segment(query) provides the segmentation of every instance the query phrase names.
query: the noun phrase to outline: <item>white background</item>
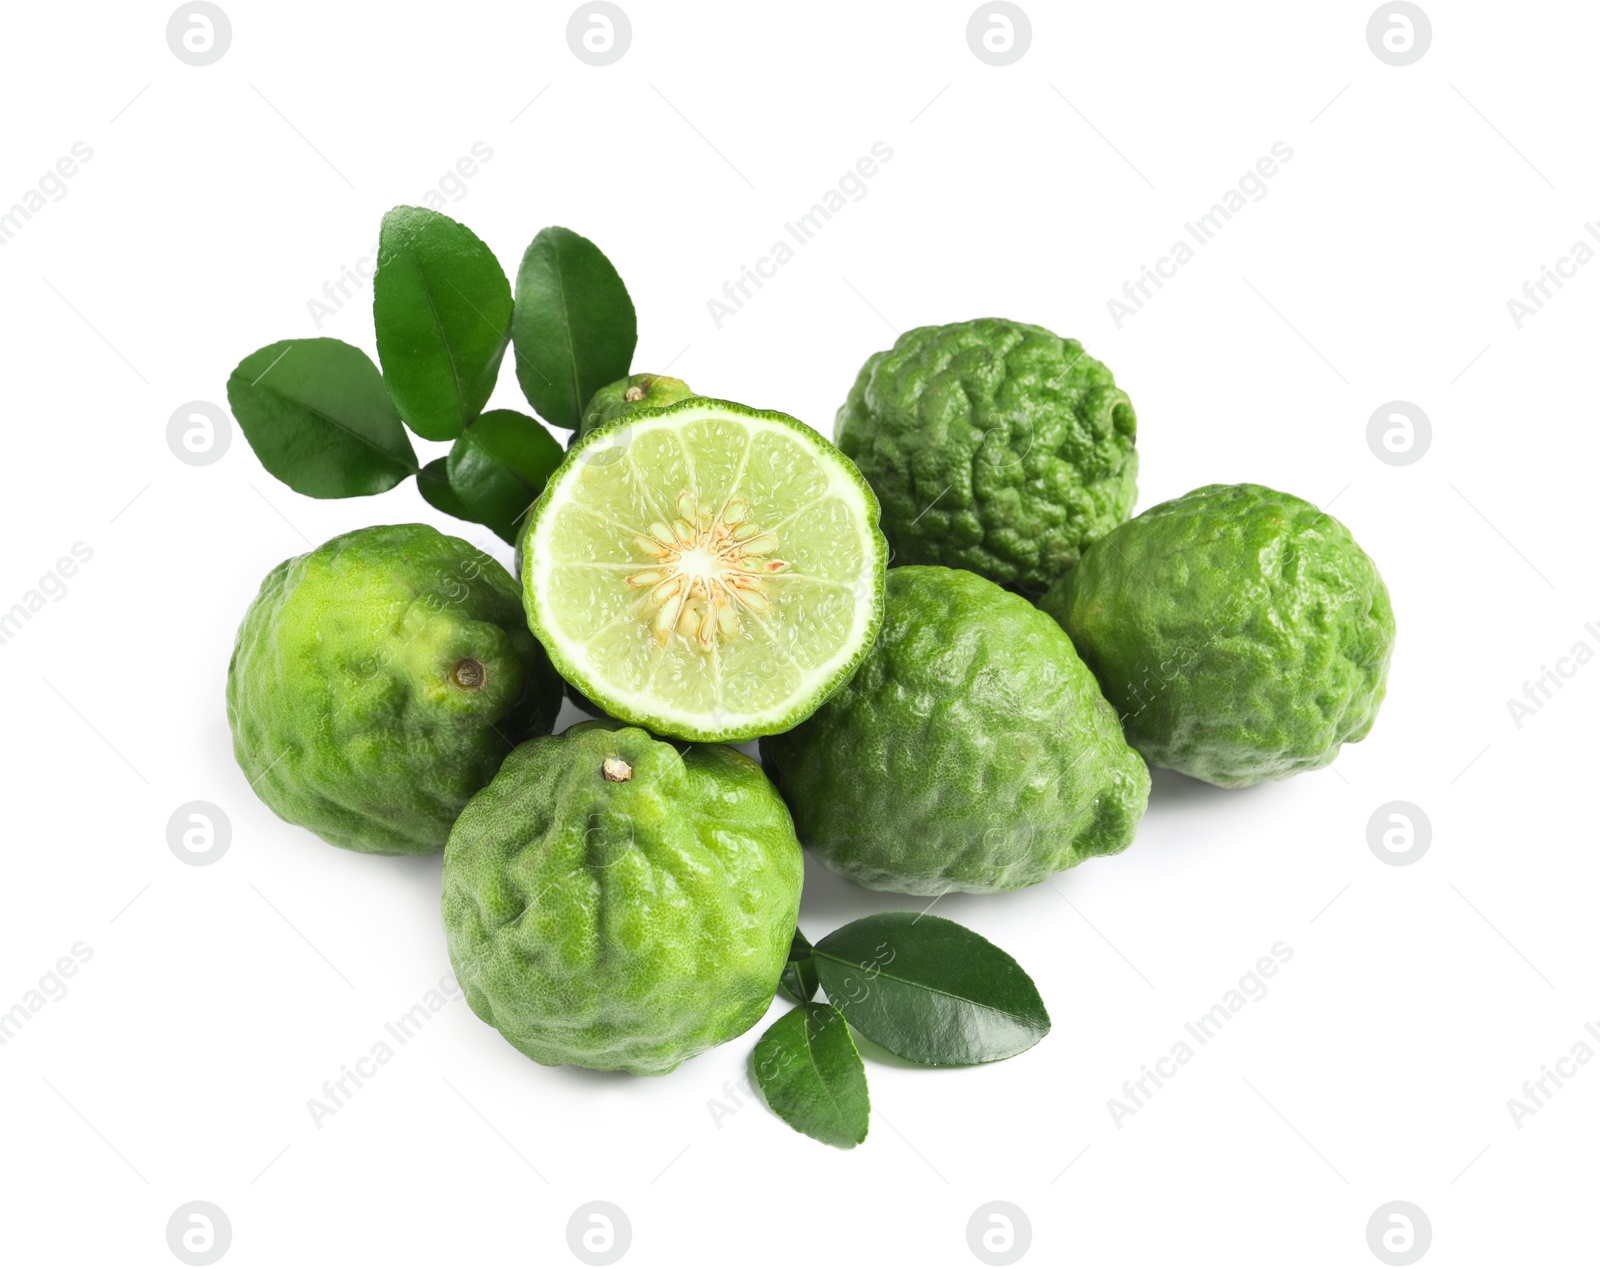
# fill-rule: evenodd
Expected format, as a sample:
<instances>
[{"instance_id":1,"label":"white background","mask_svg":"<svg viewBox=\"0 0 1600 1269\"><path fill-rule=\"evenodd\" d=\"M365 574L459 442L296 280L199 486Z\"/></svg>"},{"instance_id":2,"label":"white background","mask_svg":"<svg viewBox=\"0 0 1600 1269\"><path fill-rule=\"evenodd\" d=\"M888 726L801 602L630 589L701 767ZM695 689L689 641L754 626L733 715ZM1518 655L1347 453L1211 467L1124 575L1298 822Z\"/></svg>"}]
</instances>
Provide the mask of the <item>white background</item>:
<instances>
[{"instance_id":1,"label":"white background","mask_svg":"<svg viewBox=\"0 0 1600 1269\"><path fill-rule=\"evenodd\" d=\"M1368 4L1049 4L1028 0L1032 46L1010 67L984 65L965 40L971 4L627 4L633 43L613 66L584 65L567 46L568 5L225 3L233 43L213 66L186 66L167 47L165 5L13 6L0 56L0 208L83 141L94 156L0 251L8 463L0 610L21 601L78 541L93 555L0 651L7 834L0 941L0 1011L19 1003L77 942L93 956L0 1050L0 1199L9 1265L170 1265L167 1219L191 1199L218 1204L233 1226L226 1264L568 1264L567 1220L587 1200L615 1202L633 1227L625 1264L969 1263L967 1220L990 1199L1015 1203L1032 1224L1025 1264L1376 1265L1365 1228L1379 1205L1405 1199L1430 1218L1432 1265L1568 1264L1590 1257L1600 1063L1590 1063L1519 1127L1506 1103L1600 1023L1594 932L1594 663L1518 727L1505 704L1600 624L1593 564L1594 354L1600 263L1590 263L1518 330L1505 305L1598 219L1594 6L1428 3L1433 44L1413 66L1386 66L1367 46ZM701 391L789 411L826 432L862 360L909 326L1004 314L1081 338L1130 392L1140 415L1141 508L1206 482L1256 480L1331 506L1382 567L1400 628L1387 701L1373 733L1329 770L1240 792L1160 774L1135 846L1020 894L943 898L936 908L1010 950L1035 977L1056 1025L1037 1049L991 1068L923 1071L869 1055L872 1133L854 1153L818 1146L739 1091L756 1031L654 1080L534 1066L455 1001L319 1129L306 1107L448 971L438 912L439 862L349 855L273 818L234 766L222 700L232 633L264 573L281 559L364 523L428 520L509 558L494 538L431 512L408 486L373 500L312 502L267 477L239 434L214 465L186 466L167 447L167 419L185 401L221 403L230 368L260 344L320 332L373 349L368 287L317 329L306 303L372 248L384 209L418 201L479 141L494 153L446 209L485 237L509 271L540 226L565 223L600 242L628 283L641 317L637 368L680 374ZM706 304L880 140L894 158L743 310L716 327ZM1108 1103L1281 939L1294 958L1194 1061L1118 1127ZM1121 330L1106 304L1280 140L1294 158ZM801 924L813 938L858 915L912 905L809 868ZM1432 447L1408 467L1380 463L1365 439L1372 411L1401 398L1432 418ZM223 808L232 846L215 865L190 867L167 848L168 817L196 798ZM1368 819L1397 798L1425 811L1433 845L1416 864L1390 867L1368 848ZM521 404L508 359L493 405Z\"/></svg>"}]
</instances>

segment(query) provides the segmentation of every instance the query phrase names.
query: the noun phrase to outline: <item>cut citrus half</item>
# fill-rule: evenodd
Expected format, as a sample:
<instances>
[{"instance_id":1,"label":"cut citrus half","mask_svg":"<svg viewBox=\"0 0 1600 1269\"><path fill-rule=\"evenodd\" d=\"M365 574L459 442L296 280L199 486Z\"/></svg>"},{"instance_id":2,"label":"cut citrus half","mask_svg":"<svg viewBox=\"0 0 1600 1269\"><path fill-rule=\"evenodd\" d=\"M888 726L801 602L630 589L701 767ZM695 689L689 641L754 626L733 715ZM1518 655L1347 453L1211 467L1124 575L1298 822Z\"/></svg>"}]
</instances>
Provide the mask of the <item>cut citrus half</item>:
<instances>
[{"instance_id":1,"label":"cut citrus half","mask_svg":"<svg viewBox=\"0 0 1600 1269\"><path fill-rule=\"evenodd\" d=\"M784 731L804 720L853 673L881 626L887 549L876 500L855 466L820 434L787 415L704 398L691 398L670 407L623 417L582 437L536 501L522 544L524 602L530 626L565 679L612 716L662 734L694 741L741 741Z\"/></svg>"}]
</instances>

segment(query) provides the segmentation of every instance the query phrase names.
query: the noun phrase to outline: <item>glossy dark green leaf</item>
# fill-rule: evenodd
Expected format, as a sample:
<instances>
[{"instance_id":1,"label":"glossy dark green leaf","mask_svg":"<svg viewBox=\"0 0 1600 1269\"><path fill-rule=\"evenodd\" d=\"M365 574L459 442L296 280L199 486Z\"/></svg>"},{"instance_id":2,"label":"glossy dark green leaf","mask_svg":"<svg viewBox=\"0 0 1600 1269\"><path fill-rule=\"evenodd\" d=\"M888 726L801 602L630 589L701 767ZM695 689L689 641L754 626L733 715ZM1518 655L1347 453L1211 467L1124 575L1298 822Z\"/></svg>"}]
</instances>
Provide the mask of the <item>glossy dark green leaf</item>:
<instances>
[{"instance_id":1,"label":"glossy dark green leaf","mask_svg":"<svg viewBox=\"0 0 1600 1269\"><path fill-rule=\"evenodd\" d=\"M454 443L448 458L449 486L464 508L466 518L488 526L509 543L516 544L523 517L565 455L562 447L536 419L513 410L494 410L479 416Z\"/></svg>"},{"instance_id":2,"label":"glossy dark green leaf","mask_svg":"<svg viewBox=\"0 0 1600 1269\"><path fill-rule=\"evenodd\" d=\"M788 959L780 979L779 989L791 999L801 1004L811 1001L816 994L819 984L816 968L811 958L812 946L797 927L793 937Z\"/></svg>"},{"instance_id":3,"label":"glossy dark green leaf","mask_svg":"<svg viewBox=\"0 0 1600 1269\"><path fill-rule=\"evenodd\" d=\"M316 338L275 342L246 357L230 375L227 390L230 407L243 432L265 469L298 493L321 499L382 493L419 469L415 453L376 366L363 351L336 339Z\"/></svg>"},{"instance_id":4,"label":"glossy dark green leaf","mask_svg":"<svg viewBox=\"0 0 1600 1269\"><path fill-rule=\"evenodd\" d=\"M830 1005L816 1002L801 1005L776 1021L757 1042L752 1057L755 1077L771 1109L792 1127L820 1142L849 1149L863 1142L868 1132L870 1105L864 1067L843 1016Z\"/></svg>"},{"instance_id":5,"label":"glossy dark green leaf","mask_svg":"<svg viewBox=\"0 0 1600 1269\"><path fill-rule=\"evenodd\" d=\"M388 390L403 420L418 434L430 440L454 439L480 413L492 392L509 338L513 303L510 284L490 249L466 226L430 209L403 206L394 208L383 218L372 298L378 352Z\"/></svg>"},{"instance_id":6,"label":"glossy dark green leaf","mask_svg":"<svg viewBox=\"0 0 1600 1269\"><path fill-rule=\"evenodd\" d=\"M830 933L815 945L812 955L823 989L856 1030L880 1046L908 1060L929 1065L970 1065L1008 1058L1033 1046L1050 1030L1050 1020L1033 981L1010 955L971 930L938 916L895 911L862 918Z\"/></svg>"},{"instance_id":7,"label":"glossy dark green leaf","mask_svg":"<svg viewBox=\"0 0 1600 1269\"><path fill-rule=\"evenodd\" d=\"M461 500L451 487L449 481L447 458L438 458L426 464L417 474L418 491L427 502L436 509L459 519L468 520L472 518Z\"/></svg>"},{"instance_id":8,"label":"glossy dark green leaf","mask_svg":"<svg viewBox=\"0 0 1600 1269\"><path fill-rule=\"evenodd\" d=\"M524 394L542 418L554 426L576 429L587 401L601 388L628 375L637 336L634 306L617 271L594 243L566 228L550 227L541 230L527 249L518 272L512 329L518 378Z\"/></svg>"}]
</instances>

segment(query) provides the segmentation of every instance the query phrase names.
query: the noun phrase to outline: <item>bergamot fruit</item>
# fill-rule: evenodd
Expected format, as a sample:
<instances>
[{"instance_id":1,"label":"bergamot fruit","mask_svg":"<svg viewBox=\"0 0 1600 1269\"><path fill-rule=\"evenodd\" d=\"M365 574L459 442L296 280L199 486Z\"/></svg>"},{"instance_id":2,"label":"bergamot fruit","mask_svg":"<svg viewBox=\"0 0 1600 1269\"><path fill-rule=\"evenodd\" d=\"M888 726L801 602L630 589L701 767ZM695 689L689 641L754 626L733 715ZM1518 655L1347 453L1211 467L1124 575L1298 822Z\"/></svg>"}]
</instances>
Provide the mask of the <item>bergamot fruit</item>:
<instances>
[{"instance_id":1,"label":"bergamot fruit","mask_svg":"<svg viewBox=\"0 0 1600 1269\"><path fill-rule=\"evenodd\" d=\"M527 620L565 679L607 714L663 734L698 741L742 741L785 729L800 721L854 672L880 626L886 549L875 498L855 467L823 437L787 415L704 398L691 398L671 407L619 418L580 439L535 504L521 548Z\"/></svg>"},{"instance_id":2,"label":"bergamot fruit","mask_svg":"<svg viewBox=\"0 0 1600 1269\"><path fill-rule=\"evenodd\" d=\"M836 443L860 468L882 503L886 530L896 564L941 564L966 569L1035 596L1075 563L1087 545L1127 518L1134 504L1137 466L1135 410L1107 367L1085 353L1082 344L1039 327L1001 319L980 319L951 325L913 329L900 336L893 348L868 358L836 419Z\"/></svg>"},{"instance_id":3,"label":"bergamot fruit","mask_svg":"<svg viewBox=\"0 0 1600 1269\"><path fill-rule=\"evenodd\" d=\"M1147 510L1090 548L1078 566L1045 594L1040 605L1062 623L1122 717L1127 736L1150 762L1221 786L1244 786L1325 766L1336 759L1341 745L1367 736L1383 698L1395 627L1389 595L1375 565L1340 522L1299 498L1254 484L1206 486Z\"/></svg>"},{"instance_id":4,"label":"bergamot fruit","mask_svg":"<svg viewBox=\"0 0 1600 1269\"><path fill-rule=\"evenodd\" d=\"M278 815L341 847L376 854L424 854L441 850L460 808L491 779L516 742L549 731L560 705L561 683L524 624L517 587L501 565L467 543L423 524L370 527L340 536L309 553L282 562L268 574L241 625L229 668L226 701L236 757L256 793Z\"/></svg>"},{"instance_id":5,"label":"bergamot fruit","mask_svg":"<svg viewBox=\"0 0 1600 1269\"><path fill-rule=\"evenodd\" d=\"M598 390L588 403L573 437L573 443L589 432L616 419L648 409L664 408L692 396L692 391L684 381L667 376L649 373L637 373L614 382Z\"/></svg>"},{"instance_id":6,"label":"bergamot fruit","mask_svg":"<svg viewBox=\"0 0 1600 1269\"><path fill-rule=\"evenodd\" d=\"M1128 846L1146 806L1150 783L1145 763L1125 742L1115 714L1059 626L1025 599L967 571L914 565L889 570L883 632L853 679L796 729L761 741L761 753L793 812L801 842L828 867L870 888L922 895L1011 890L1036 883L1089 857L1117 853Z\"/></svg>"},{"instance_id":7,"label":"bergamot fruit","mask_svg":"<svg viewBox=\"0 0 1600 1269\"><path fill-rule=\"evenodd\" d=\"M511 753L493 782L468 804L450 837L444 860L442 912L452 967L472 1009L522 1052L540 1063L657 1074L742 1033L762 1017L774 997L794 934L804 866L788 810L755 761L724 745L675 746L617 722L579 723L560 735L532 740Z\"/></svg>"}]
</instances>

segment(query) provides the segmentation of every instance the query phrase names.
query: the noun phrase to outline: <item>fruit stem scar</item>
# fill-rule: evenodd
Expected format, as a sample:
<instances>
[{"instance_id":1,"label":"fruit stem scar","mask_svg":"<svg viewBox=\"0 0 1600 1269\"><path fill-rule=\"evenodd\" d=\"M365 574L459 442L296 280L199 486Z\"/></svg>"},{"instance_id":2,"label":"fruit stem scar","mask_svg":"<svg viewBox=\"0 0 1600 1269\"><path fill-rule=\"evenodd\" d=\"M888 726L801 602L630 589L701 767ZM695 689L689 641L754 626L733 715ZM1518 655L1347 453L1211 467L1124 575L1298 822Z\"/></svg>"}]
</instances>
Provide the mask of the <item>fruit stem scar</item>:
<instances>
[{"instance_id":1,"label":"fruit stem scar","mask_svg":"<svg viewBox=\"0 0 1600 1269\"><path fill-rule=\"evenodd\" d=\"M450 679L456 686L469 691L479 691L486 681L486 673L482 664L474 658L466 657L457 661L451 668Z\"/></svg>"},{"instance_id":2,"label":"fruit stem scar","mask_svg":"<svg viewBox=\"0 0 1600 1269\"><path fill-rule=\"evenodd\" d=\"M633 773L632 767L620 757L612 756L605 759L602 764L602 776L605 781L615 783L622 783L630 780Z\"/></svg>"}]
</instances>

